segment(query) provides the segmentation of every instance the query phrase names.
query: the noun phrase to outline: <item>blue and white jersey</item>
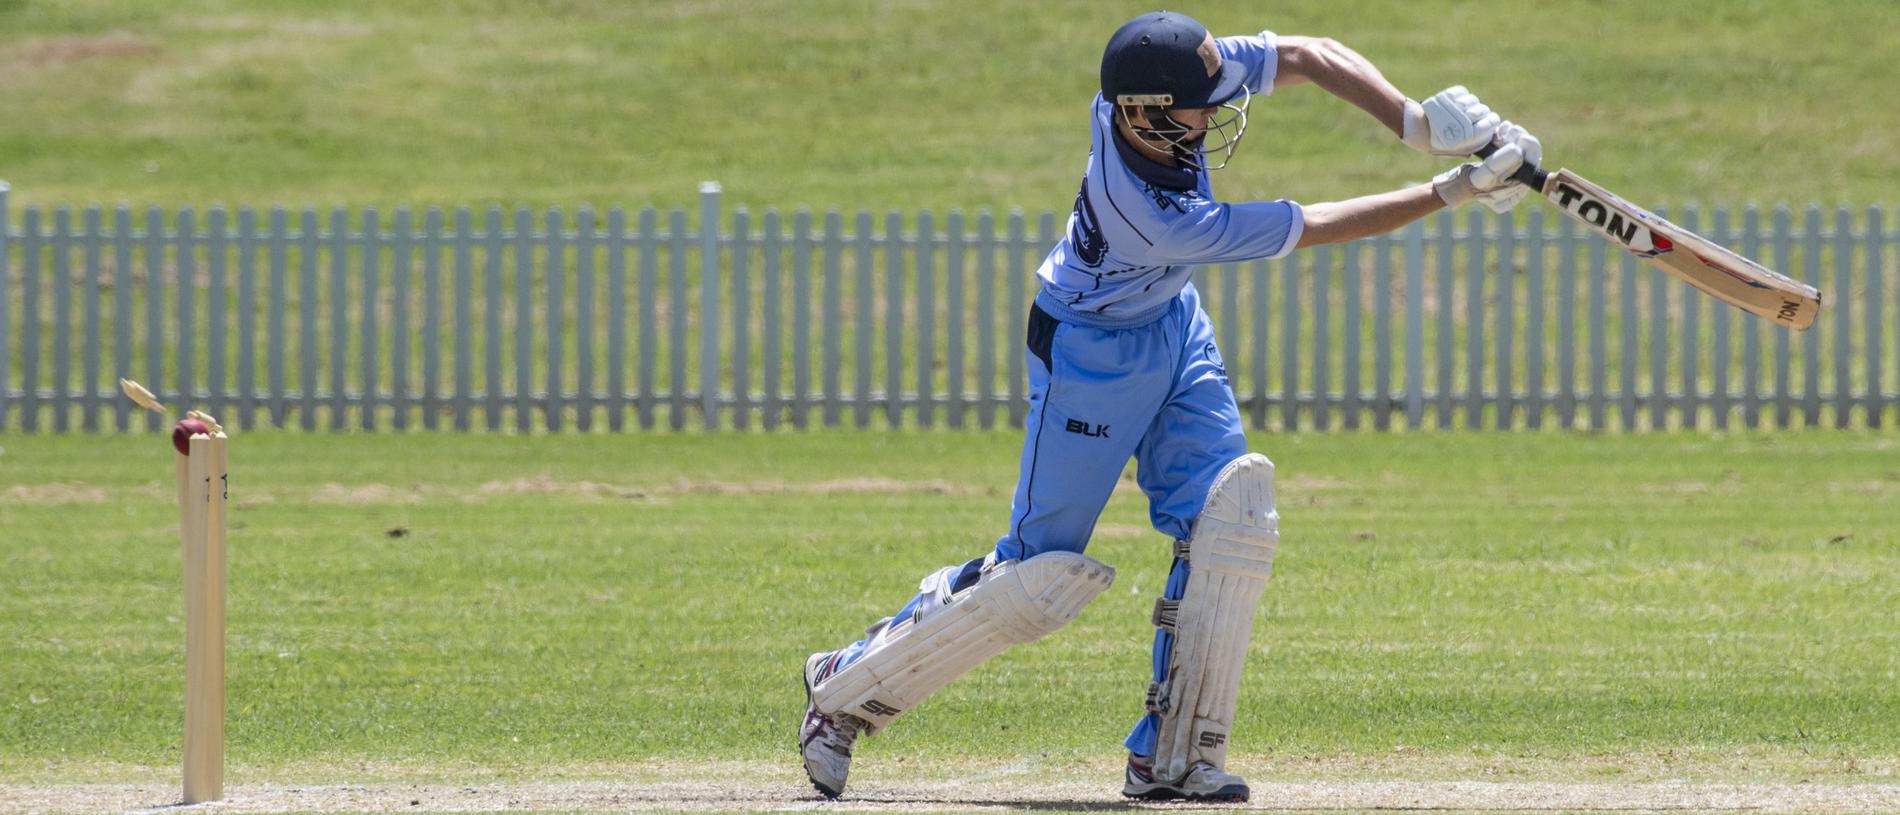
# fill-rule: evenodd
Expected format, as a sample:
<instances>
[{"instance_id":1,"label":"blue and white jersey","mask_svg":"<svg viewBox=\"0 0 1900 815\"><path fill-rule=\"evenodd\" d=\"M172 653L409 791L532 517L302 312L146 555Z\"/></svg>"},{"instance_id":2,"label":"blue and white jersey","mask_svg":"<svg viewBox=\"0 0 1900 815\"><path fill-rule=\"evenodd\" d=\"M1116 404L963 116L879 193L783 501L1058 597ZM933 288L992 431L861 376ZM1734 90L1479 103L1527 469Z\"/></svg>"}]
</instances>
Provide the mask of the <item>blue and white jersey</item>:
<instances>
[{"instance_id":1,"label":"blue and white jersey","mask_svg":"<svg viewBox=\"0 0 1900 815\"><path fill-rule=\"evenodd\" d=\"M1146 158L1119 137L1113 121L1115 106L1098 93L1092 105L1092 144L1086 173L1063 239L1050 252L1037 273L1044 288L1037 301L1059 318L1111 328L1144 324L1161 315L1189 281L1192 265L1283 257L1297 245L1303 226L1301 206L1291 201L1224 203L1213 198L1207 172L1182 166L1171 167ZM1269 95L1277 69L1276 36L1270 31L1254 36L1224 37L1216 40L1223 60L1237 60L1248 69L1246 85L1253 95Z\"/></svg>"}]
</instances>

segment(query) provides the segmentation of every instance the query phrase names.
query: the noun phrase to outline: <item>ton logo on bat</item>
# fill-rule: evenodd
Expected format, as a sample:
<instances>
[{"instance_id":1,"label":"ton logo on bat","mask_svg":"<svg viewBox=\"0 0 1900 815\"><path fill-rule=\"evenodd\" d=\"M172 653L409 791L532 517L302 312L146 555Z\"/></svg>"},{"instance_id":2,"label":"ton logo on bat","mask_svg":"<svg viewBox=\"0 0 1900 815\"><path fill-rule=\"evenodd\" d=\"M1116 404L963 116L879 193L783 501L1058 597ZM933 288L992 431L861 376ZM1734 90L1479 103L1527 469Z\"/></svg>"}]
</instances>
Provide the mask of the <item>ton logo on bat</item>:
<instances>
[{"instance_id":1,"label":"ton logo on bat","mask_svg":"<svg viewBox=\"0 0 1900 815\"><path fill-rule=\"evenodd\" d=\"M1652 256L1657 253L1669 250L1673 245L1658 246L1652 239L1648 247L1640 246L1636 240L1640 224L1626 219L1620 213L1612 211L1607 205L1573 186L1559 182L1555 192L1559 206L1599 229L1605 234L1615 238L1626 246Z\"/></svg>"}]
</instances>

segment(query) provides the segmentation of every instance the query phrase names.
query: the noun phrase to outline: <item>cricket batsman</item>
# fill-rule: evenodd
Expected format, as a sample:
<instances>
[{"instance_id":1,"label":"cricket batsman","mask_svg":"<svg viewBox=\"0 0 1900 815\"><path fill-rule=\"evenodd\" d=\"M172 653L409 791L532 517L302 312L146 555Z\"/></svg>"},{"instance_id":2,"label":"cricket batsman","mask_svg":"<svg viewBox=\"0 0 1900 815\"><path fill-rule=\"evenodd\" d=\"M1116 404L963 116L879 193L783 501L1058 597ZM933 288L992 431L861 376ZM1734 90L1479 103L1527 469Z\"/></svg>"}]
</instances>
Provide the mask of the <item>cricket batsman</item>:
<instances>
[{"instance_id":1,"label":"cricket batsman","mask_svg":"<svg viewBox=\"0 0 1900 815\"><path fill-rule=\"evenodd\" d=\"M1195 265L1284 257L1295 249L1381 235L1441 209L1478 201L1504 213L1531 192L1509 178L1523 162L1541 159L1540 143L1457 85L1417 103L1400 92L1364 57L1331 39L1260 34L1215 38L1185 14L1156 11L1128 21L1109 38L1100 67L1100 91L1089 107L1092 145L1066 233L1042 263L1025 339L1030 398L1019 476L1006 529L988 554L924 576L915 597L852 644L810 655L802 673L809 700L798 742L810 781L828 798L842 794L856 738L877 732L946 684L1012 645L1030 642L1063 627L1112 582L1114 569L1083 554L1098 517L1131 455L1156 529L1171 541L1172 568L1154 608L1153 668L1142 714L1128 735L1124 795L1141 800L1247 801L1247 782L1226 770L1226 756L1253 619L1270 572L1279 534L1270 460L1247 449L1240 415L1210 323L1190 278ZM1287 200L1224 203L1212 193L1210 174L1226 165L1247 128L1251 100L1309 82L1369 114L1409 148L1462 161L1489 144L1498 148L1481 162L1459 163L1427 183L1375 195L1304 205Z\"/></svg>"}]
</instances>

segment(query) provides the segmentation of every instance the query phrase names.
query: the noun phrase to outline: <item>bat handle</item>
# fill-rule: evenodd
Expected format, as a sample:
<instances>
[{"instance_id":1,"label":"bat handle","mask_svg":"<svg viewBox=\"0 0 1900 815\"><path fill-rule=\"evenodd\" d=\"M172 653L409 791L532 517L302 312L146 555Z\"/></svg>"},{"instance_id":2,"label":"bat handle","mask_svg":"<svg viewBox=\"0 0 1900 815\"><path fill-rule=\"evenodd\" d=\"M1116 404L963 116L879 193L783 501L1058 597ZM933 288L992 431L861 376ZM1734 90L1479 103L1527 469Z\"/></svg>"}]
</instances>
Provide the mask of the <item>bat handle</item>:
<instances>
[{"instance_id":1,"label":"bat handle","mask_svg":"<svg viewBox=\"0 0 1900 815\"><path fill-rule=\"evenodd\" d=\"M1534 163L1526 161L1510 178L1528 186L1533 190L1542 193L1550 173L1541 169ZM1495 153L1499 146L1495 141L1480 148L1473 154L1480 159L1486 158Z\"/></svg>"}]
</instances>

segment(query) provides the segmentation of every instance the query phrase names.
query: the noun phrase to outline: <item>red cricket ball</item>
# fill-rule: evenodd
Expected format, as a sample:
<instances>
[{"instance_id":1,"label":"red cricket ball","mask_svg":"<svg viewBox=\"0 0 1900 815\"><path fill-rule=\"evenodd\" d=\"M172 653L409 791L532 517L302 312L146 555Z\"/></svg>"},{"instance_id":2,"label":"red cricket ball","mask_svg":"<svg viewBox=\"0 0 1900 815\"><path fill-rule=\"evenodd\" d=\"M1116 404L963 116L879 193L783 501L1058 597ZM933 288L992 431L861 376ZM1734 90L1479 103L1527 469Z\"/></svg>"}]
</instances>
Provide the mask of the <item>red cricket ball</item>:
<instances>
[{"instance_id":1,"label":"red cricket ball","mask_svg":"<svg viewBox=\"0 0 1900 815\"><path fill-rule=\"evenodd\" d=\"M189 440L191 436L201 434L209 436L211 432L208 426L203 422L197 419L188 418L180 421L176 424L172 433L172 441L175 448L181 455L189 455Z\"/></svg>"}]
</instances>

